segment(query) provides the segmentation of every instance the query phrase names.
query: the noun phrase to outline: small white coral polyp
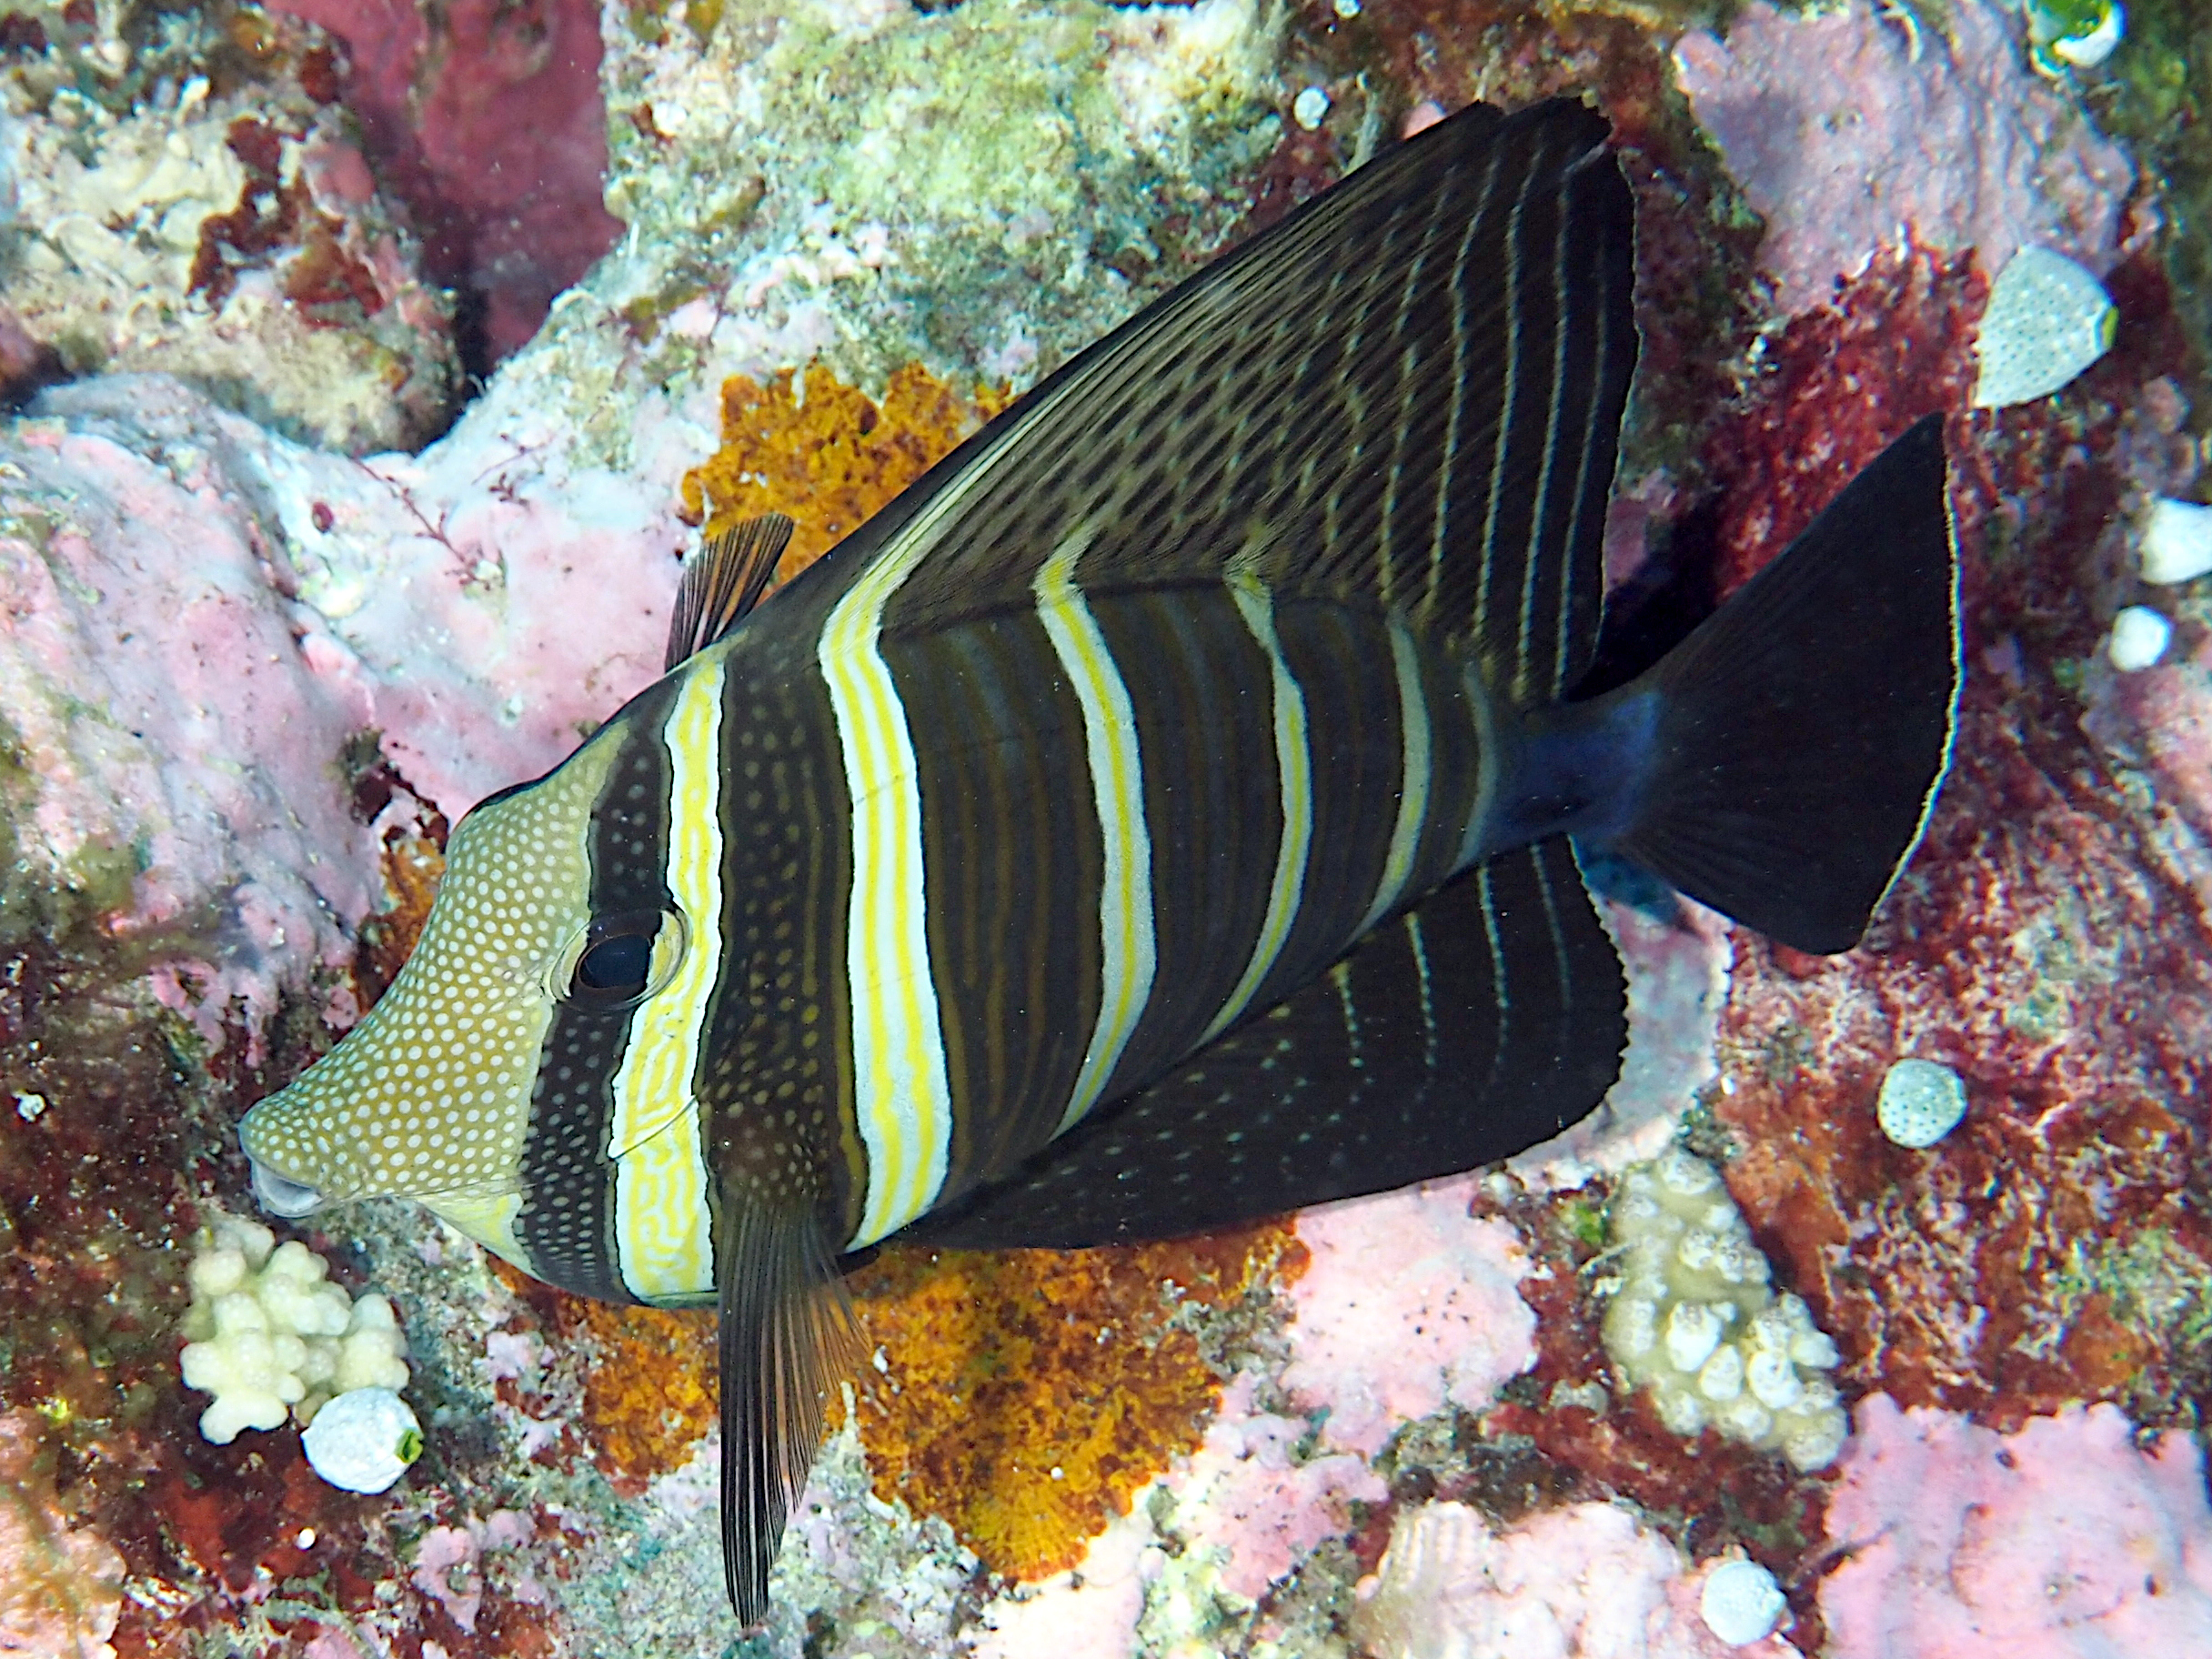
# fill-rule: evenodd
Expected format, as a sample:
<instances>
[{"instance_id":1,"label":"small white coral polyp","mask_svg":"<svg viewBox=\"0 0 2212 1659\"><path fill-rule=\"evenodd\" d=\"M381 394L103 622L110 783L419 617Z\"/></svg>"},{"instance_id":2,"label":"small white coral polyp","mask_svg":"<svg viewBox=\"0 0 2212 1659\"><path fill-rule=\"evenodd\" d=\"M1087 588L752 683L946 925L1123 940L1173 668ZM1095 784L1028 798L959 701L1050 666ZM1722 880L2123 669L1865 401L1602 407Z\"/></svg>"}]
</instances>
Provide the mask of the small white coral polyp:
<instances>
[{"instance_id":1,"label":"small white coral polyp","mask_svg":"<svg viewBox=\"0 0 2212 1659\"><path fill-rule=\"evenodd\" d=\"M1623 1273L1604 1322L1604 1343L1625 1386L1649 1388L1661 1420L1676 1433L1694 1435L1706 1426L1760 1450L1780 1451L1801 1471L1823 1468L1834 1460L1847 1435L1846 1419L1827 1371L1838 1363L1839 1353L1798 1297L1772 1291L1769 1268L1715 1170L1678 1148L1624 1172L1609 1215L1611 1239L1622 1256Z\"/></svg>"},{"instance_id":2,"label":"small white coral polyp","mask_svg":"<svg viewBox=\"0 0 2212 1659\"><path fill-rule=\"evenodd\" d=\"M243 1428L274 1429L290 1414L304 1426L332 1396L360 1388L403 1389L409 1379L405 1342L387 1298L371 1292L357 1301L327 1278L327 1263L295 1240L277 1246L272 1230L250 1221L222 1215L199 1233L188 1276L194 1297L182 1326L187 1342L179 1358L186 1385L216 1396L200 1418L200 1433L212 1443L229 1443Z\"/></svg>"}]
</instances>

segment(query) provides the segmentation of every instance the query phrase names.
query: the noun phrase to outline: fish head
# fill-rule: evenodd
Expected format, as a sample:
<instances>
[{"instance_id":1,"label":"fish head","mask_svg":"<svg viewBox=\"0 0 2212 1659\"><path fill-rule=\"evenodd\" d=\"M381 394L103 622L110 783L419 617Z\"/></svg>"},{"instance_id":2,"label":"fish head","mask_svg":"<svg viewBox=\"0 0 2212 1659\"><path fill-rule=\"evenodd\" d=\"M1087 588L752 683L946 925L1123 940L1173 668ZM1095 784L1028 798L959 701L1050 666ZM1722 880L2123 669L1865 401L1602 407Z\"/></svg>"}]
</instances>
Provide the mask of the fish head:
<instances>
[{"instance_id":1,"label":"fish head","mask_svg":"<svg viewBox=\"0 0 2212 1659\"><path fill-rule=\"evenodd\" d=\"M548 1173L528 1163L534 1106L562 1091L562 1054L583 1036L630 1022L678 974L694 928L661 889L610 894L603 879L595 886L595 849L602 865L619 729L615 721L547 777L489 799L466 816L450 836L442 881L415 951L361 1023L287 1087L254 1106L239 1126L258 1202L279 1215L302 1216L330 1203L378 1195L413 1198L528 1271L532 1266L513 1232L518 1209ZM662 1121L683 1112L689 1082L678 1074L665 1086L686 1097L663 1102ZM598 1171L564 1166L561 1179L589 1180ZM582 1158L610 1156L602 1144Z\"/></svg>"}]
</instances>

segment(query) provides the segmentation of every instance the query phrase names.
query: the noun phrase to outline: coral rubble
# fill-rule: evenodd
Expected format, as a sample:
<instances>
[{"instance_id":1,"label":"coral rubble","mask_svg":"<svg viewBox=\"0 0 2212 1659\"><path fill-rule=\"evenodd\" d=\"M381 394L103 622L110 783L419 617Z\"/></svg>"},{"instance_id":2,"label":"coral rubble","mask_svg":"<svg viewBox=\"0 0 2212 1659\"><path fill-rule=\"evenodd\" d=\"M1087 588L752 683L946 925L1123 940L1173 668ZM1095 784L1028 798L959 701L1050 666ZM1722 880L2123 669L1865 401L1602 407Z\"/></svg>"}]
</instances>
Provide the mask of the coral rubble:
<instances>
[{"instance_id":1,"label":"coral rubble","mask_svg":"<svg viewBox=\"0 0 2212 1659\"><path fill-rule=\"evenodd\" d=\"M355 135L319 93L331 53L306 28L276 29L253 9L222 5L197 17L178 16L146 38L144 18L126 40L104 41L62 16L41 47L0 56L0 173L11 207L0 294L16 328L51 356L43 377L105 371L175 373L288 434L353 453L417 445L445 426L457 381L449 300L420 269L417 241L378 193ZM121 72L103 56L112 44L125 61Z\"/></svg>"}]
</instances>

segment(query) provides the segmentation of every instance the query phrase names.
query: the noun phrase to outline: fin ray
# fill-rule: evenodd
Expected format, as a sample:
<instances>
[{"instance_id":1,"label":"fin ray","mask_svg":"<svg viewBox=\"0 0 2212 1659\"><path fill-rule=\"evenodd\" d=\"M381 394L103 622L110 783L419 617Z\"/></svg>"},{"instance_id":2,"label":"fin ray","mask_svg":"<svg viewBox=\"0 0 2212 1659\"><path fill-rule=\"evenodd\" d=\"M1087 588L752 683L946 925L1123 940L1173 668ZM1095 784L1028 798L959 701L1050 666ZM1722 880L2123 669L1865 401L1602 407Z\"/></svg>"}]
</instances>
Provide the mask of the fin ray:
<instances>
[{"instance_id":1,"label":"fin ray","mask_svg":"<svg viewBox=\"0 0 2212 1659\"><path fill-rule=\"evenodd\" d=\"M664 655L663 672L672 670L691 656L725 637L753 609L762 596L795 529L793 519L780 513L772 512L743 520L711 538L684 564Z\"/></svg>"},{"instance_id":2,"label":"fin ray","mask_svg":"<svg viewBox=\"0 0 2212 1659\"><path fill-rule=\"evenodd\" d=\"M718 1230L721 1433L721 1517L727 1592L741 1624L757 1625L768 1615L769 1579L790 1510L808 1478L824 1423L827 1393L840 1374L856 1367L860 1346L850 1304L816 1220L807 1213L734 1190L725 1193Z\"/></svg>"}]
</instances>

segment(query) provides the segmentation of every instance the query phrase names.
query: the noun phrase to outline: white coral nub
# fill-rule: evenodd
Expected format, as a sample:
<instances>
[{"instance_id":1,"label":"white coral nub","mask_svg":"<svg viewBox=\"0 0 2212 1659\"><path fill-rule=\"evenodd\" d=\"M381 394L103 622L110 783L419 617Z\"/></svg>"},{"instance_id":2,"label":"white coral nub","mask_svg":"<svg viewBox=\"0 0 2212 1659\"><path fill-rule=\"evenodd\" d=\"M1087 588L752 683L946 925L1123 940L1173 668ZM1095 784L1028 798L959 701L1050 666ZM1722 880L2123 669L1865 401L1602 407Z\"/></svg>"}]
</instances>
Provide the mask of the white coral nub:
<instances>
[{"instance_id":1,"label":"white coral nub","mask_svg":"<svg viewBox=\"0 0 2212 1659\"><path fill-rule=\"evenodd\" d=\"M1769 1268L1713 1168L1678 1149L1624 1173L1610 1215L1611 1238L1624 1263L1624 1275L1603 1322L1605 1345L1625 1385L1650 1388L1656 1412L1670 1430L1687 1436L1711 1425L1730 1438L1782 1453L1801 1470L1823 1468L1839 1453L1847 1429L1835 1388L1825 1374L1841 1357L1800 1298L1771 1290Z\"/></svg>"},{"instance_id":2,"label":"white coral nub","mask_svg":"<svg viewBox=\"0 0 2212 1659\"><path fill-rule=\"evenodd\" d=\"M1741 1558L1722 1562L1708 1574L1700 1596L1700 1613L1705 1625L1720 1641L1733 1646L1744 1646L1764 1641L1777 1626L1787 1609L1787 1601L1773 1574L1756 1563Z\"/></svg>"},{"instance_id":3,"label":"white coral nub","mask_svg":"<svg viewBox=\"0 0 2212 1659\"><path fill-rule=\"evenodd\" d=\"M1993 284L1976 341L1980 368L1972 401L1976 408L2004 407L2045 397L2061 389L2108 351L2116 337L2116 313L2097 278L2076 262L2048 248L2027 246L2016 252Z\"/></svg>"},{"instance_id":4,"label":"white coral nub","mask_svg":"<svg viewBox=\"0 0 2212 1659\"><path fill-rule=\"evenodd\" d=\"M294 1240L277 1247L272 1231L257 1222L225 1216L201 1232L187 1277L194 1297L182 1326L187 1341L179 1359L186 1385L215 1397L200 1418L200 1433L213 1443L229 1443L242 1429L274 1429L291 1414L305 1426L331 1396L370 1386L397 1391L408 1382L405 1342L387 1298L372 1292L356 1301L327 1279L327 1263Z\"/></svg>"},{"instance_id":5,"label":"white coral nub","mask_svg":"<svg viewBox=\"0 0 2212 1659\"><path fill-rule=\"evenodd\" d=\"M2154 499L2141 528L2139 551L2144 581L2162 586L2187 582L2212 572L2212 507L2163 497Z\"/></svg>"},{"instance_id":6,"label":"white coral nub","mask_svg":"<svg viewBox=\"0 0 2212 1659\"><path fill-rule=\"evenodd\" d=\"M341 1489L366 1493L382 1493L393 1485L420 1453L422 1440L419 1423L410 1407L392 1389L367 1386L341 1393L317 1412L302 1438L307 1462L324 1481Z\"/></svg>"}]
</instances>

